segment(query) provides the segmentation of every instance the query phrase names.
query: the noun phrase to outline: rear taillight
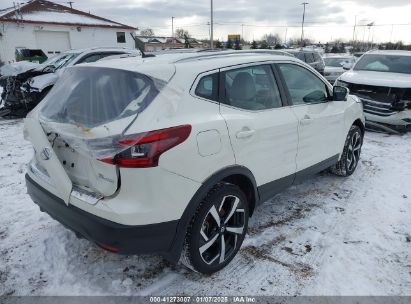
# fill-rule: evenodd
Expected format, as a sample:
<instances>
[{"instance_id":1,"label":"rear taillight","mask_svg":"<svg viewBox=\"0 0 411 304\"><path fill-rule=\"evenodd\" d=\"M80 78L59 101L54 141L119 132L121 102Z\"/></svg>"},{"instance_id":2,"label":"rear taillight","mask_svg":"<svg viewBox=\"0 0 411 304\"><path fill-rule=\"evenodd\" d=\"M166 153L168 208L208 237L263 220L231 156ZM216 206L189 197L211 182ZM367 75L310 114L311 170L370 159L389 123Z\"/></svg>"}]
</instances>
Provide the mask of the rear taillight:
<instances>
[{"instance_id":1,"label":"rear taillight","mask_svg":"<svg viewBox=\"0 0 411 304\"><path fill-rule=\"evenodd\" d=\"M146 132L127 136L118 140L116 145L121 151L113 157L109 157L101 159L103 162L127 168L142 168L158 166L158 162L161 155L165 152L185 141L189 136L191 132L191 125L183 125L181 126Z\"/></svg>"}]
</instances>

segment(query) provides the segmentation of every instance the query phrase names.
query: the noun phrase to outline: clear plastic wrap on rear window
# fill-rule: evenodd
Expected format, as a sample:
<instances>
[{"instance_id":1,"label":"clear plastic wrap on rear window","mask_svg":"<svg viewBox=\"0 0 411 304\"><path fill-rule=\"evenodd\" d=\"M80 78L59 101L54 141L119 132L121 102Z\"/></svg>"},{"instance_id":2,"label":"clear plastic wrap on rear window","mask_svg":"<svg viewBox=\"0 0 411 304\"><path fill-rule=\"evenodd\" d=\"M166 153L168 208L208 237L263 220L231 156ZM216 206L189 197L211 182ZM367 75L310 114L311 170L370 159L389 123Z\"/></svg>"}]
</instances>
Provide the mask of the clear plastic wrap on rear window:
<instances>
[{"instance_id":1,"label":"clear plastic wrap on rear window","mask_svg":"<svg viewBox=\"0 0 411 304\"><path fill-rule=\"evenodd\" d=\"M117 69L94 67L76 67L67 69L60 78L53 89L48 95L42 104L40 115L42 120L51 122L75 124L86 128L91 128L123 118L135 115L142 111L153 101L160 91L166 85L164 81L154 79L145 75L129 71Z\"/></svg>"}]
</instances>

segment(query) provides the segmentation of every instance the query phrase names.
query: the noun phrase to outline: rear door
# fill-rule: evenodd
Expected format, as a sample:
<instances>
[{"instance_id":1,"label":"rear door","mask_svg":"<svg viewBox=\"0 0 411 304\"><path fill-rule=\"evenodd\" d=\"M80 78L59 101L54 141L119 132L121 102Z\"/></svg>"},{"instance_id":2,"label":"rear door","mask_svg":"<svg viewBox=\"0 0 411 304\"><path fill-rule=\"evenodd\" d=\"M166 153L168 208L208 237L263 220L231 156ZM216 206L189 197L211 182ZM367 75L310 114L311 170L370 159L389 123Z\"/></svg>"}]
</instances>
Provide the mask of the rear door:
<instances>
[{"instance_id":1,"label":"rear door","mask_svg":"<svg viewBox=\"0 0 411 304\"><path fill-rule=\"evenodd\" d=\"M324 169L336 162L341 151L338 144L338 140L343 132L344 128L344 115L345 107L344 102L336 101L330 101L330 90L327 84L319 77L307 68L302 65L294 63L279 63L278 69L284 80L287 90L289 100L292 105L291 108L299 120L298 129L299 139L297 159L297 170L302 176L305 173L311 174L310 170L317 171Z\"/></svg>"},{"instance_id":2,"label":"rear door","mask_svg":"<svg viewBox=\"0 0 411 304\"><path fill-rule=\"evenodd\" d=\"M278 191L292 183L296 167L295 161L298 141L297 134L297 120L291 109L283 106L284 95L281 88L278 84L271 64L255 64L221 70L220 83L221 99L220 112L226 121L237 164L241 165L251 170L255 178L263 200L267 199Z\"/></svg>"}]
</instances>

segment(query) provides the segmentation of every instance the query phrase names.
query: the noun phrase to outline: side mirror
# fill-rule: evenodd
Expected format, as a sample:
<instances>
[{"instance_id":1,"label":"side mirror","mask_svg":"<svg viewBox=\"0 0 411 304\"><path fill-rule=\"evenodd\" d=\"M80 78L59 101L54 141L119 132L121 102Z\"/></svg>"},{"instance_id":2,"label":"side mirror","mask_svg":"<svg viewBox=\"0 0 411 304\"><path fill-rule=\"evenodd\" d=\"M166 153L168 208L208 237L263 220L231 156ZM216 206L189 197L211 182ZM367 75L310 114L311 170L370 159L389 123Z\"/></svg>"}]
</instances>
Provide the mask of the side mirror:
<instances>
[{"instance_id":1,"label":"side mirror","mask_svg":"<svg viewBox=\"0 0 411 304\"><path fill-rule=\"evenodd\" d=\"M352 68L352 64L350 63L346 63L343 65L343 69L346 70L350 70Z\"/></svg>"},{"instance_id":2,"label":"side mirror","mask_svg":"<svg viewBox=\"0 0 411 304\"><path fill-rule=\"evenodd\" d=\"M346 101L349 94L349 89L345 87L341 86L334 86L333 89L333 100L336 101Z\"/></svg>"}]
</instances>

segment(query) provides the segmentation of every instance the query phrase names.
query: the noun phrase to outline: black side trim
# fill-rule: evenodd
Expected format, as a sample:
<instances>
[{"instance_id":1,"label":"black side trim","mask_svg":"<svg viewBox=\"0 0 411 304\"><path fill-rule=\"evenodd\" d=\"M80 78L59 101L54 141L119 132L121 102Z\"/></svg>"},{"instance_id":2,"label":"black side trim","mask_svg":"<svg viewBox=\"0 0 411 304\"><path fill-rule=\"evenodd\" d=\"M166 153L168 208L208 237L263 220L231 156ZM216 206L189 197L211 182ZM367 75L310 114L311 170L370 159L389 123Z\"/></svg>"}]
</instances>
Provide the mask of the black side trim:
<instances>
[{"instance_id":1,"label":"black side trim","mask_svg":"<svg viewBox=\"0 0 411 304\"><path fill-rule=\"evenodd\" d=\"M310 167L296 173L265 184L258 187L258 190L260 198L259 204L263 203L277 194L294 184L297 184L318 173L334 165L338 162L339 156L338 154Z\"/></svg>"},{"instance_id":2,"label":"black side trim","mask_svg":"<svg viewBox=\"0 0 411 304\"><path fill-rule=\"evenodd\" d=\"M282 191L292 185L295 179L295 174L290 175L271 182L265 184L258 187L258 191L260 196L260 199L259 204L260 204L266 201Z\"/></svg>"},{"instance_id":3,"label":"black side trim","mask_svg":"<svg viewBox=\"0 0 411 304\"><path fill-rule=\"evenodd\" d=\"M319 163L300 171L296 173L296 176L293 184L295 184L299 183L316 174L334 165L338 162L339 158L339 154L337 154Z\"/></svg>"},{"instance_id":4,"label":"black side trim","mask_svg":"<svg viewBox=\"0 0 411 304\"><path fill-rule=\"evenodd\" d=\"M254 187L254 198L255 202L259 202L259 198L256 184L255 179L251 171L244 167L236 165L225 168L221 170L209 177L197 191L187 206L178 224L176 235L171 248L170 253L167 257L170 261L175 262L179 260L181 252L183 247L187 229L190 222L195 213L200 202L215 185L224 179L232 175L244 175L250 180Z\"/></svg>"},{"instance_id":5,"label":"black side trim","mask_svg":"<svg viewBox=\"0 0 411 304\"><path fill-rule=\"evenodd\" d=\"M47 213L53 218L69 229L91 241L118 248L118 253L125 254L154 253L159 253L167 256L176 232L178 221L173 221L155 224L136 226L131 226L119 224L96 216L72 205L67 205L59 198L46 190L36 183L31 177L26 174L26 181L28 193L41 210Z\"/></svg>"}]
</instances>

